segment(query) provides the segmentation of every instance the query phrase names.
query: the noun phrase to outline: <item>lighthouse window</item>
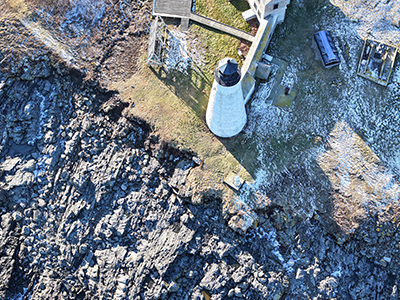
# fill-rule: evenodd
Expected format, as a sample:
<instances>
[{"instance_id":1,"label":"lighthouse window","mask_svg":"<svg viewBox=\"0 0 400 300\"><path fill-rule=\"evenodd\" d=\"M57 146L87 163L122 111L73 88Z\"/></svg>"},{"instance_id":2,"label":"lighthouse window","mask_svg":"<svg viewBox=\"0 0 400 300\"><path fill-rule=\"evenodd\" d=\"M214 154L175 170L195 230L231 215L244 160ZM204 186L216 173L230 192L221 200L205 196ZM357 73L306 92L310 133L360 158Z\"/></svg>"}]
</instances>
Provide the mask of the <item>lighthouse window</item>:
<instances>
[{"instance_id":1,"label":"lighthouse window","mask_svg":"<svg viewBox=\"0 0 400 300\"><path fill-rule=\"evenodd\" d=\"M273 7L274 10L278 9L279 5L280 4L275 4Z\"/></svg>"}]
</instances>

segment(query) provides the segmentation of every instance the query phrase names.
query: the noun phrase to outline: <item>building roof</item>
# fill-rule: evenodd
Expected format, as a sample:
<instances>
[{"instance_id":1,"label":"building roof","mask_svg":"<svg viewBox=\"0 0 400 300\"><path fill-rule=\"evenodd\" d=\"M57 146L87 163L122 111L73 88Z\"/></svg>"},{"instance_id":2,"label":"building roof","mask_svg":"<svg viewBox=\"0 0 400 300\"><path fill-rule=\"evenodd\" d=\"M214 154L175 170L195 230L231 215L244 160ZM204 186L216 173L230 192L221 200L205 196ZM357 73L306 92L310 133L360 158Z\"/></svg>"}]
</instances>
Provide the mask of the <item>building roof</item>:
<instances>
[{"instance_id":1,"label":"building roof","mask_svg":"<svg viewBox=\"0 0 400 300\"><path fill-rule=\"evenodd\" d=\"M227 57L228 58L225 58L220 61L215 69L214 74L215 79L217 83L223 86L228 86L226 87L232 86L236 84L240 81L241 75L239 64L237 63L235 59Z\"/></svg>"},{"instance_id":2,"label":"building roof","mask_svg":"<svg viewBox=\"0 0 400 300\"><path fill-rule=\"evenodd\" d=\"M338 50L336 47L332 37L329 31L320 31L314 34L314 38L321 56L324 66L328 68L334 66L338 65L340 63L340 59L338 54Z\"/></svg>"}]
</instances>

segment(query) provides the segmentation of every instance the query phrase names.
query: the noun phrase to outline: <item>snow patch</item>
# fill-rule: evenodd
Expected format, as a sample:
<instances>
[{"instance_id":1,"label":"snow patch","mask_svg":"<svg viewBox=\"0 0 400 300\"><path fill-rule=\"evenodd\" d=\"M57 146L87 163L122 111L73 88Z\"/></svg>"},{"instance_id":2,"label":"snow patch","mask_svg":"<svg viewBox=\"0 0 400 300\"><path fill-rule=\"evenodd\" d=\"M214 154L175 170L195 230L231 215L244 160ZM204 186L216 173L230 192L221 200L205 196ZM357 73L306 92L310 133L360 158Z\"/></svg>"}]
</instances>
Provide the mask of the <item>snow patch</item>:
<instances>
[{"instance_id":1,"label":"snow patch","mask_svg":"<svg viewBox=\"0 0 400 300\"><path fill-rule=\"evenodd\" d=\"M397 127L400 122L400 101L400 64L395 65L388 88L384 88L357 75L357 68L364 37L370 32L377 38L385 42L400 40L399 30L393 35L394 27L385 20L380 20L370 12L363 14L365 19L355 22L348 18L357 18L357 16L350 16L345 12L346 17L338 10L328 6L325 15L317 27L332 31L342 61L339 67L327 70L318 65L316 61L309 61L312 56L311 49L304 49L304 53L300 52L284 56L269 50L271 55L284 60L288 63L280 84L297 89L298 95L293 106L288 110L275 107L267 100L275 83L276 71L272 69L269 81L259 84L249 104L248 122L245 128L243 138L251 141L256 147L258 168L255 172L255 184L265 191L287 182L292 183L298 179L290 173L299 171L298 165L304 166L304 177L312 181L320 182L313 166L320 152L325 152L324 144L335 125L342 120L346 121L388 168L389 173L399 174L400 168L400 138ZM298 185L288 186L274 198L279 198L280 204L290 207L298 214L312 216L312 210L317 207L318 197L310 196L310 186L298 181ZM338 6L350 2L339 0L330 0ZM367 19L371 19L377 25L368 29ZM320 139L320 143L314 143L316 136ZM342 185L348 184L345 176Z\"/></svg>"},{"instance_id":2,"label":"snow patch","mask_svg":"<svg viewBox=\"0 0 400 300\"><path fill-rule=\"evenodd\" d=\"M35 23L22 18L21 23L36 36L39 40L45 44L45 46L49 48L59 55L60 55L61 59L67 63L67 65L72 65L76 63L75 59L71 53L67 48L67 47L53 37L51 33Z\"/></svg>"},{"instance_id":3,"label":"snow patch","mask_svg":"<svg viewBox=\"0 0 400 300\"><path fill-rule=\"evenodd\" d=\"M356 21L356 28L358 35L364 39L368 37L371 37L380 41L398 46L400 42L400 32L395 25L396 20L399 22L398 12L400 8L400 5L398 1L386 1L378 0L374 1L373 5L361 0L350 1L346 0L329 0L332 4L342 10L343 13L351 20Z\"/></svg>"},{"instance_id":4,"label":"snow patch","mask_svg":"<svg viewBox=\"0 0 400 300\"><path fill-rule=\"evenodd\" d=\"M289 63L284 73L281 83L282 86L292 88L297 81L297 75L298 69L297 65L300 65L301 63L299 58L298 57L294 63Z\"/></svg>"},{"instance_id":5,"label":"snow patch","mask_svg":"<svg viewBox=\"0 0 400 300\"><path fill-rule=\"evenodd\" d=\"M77 34L81 35L86 33L88 22L92 27L100 23L103 17L107 7L111 5L110 1L104 0L70 0L70 4L71 8L65 15L66 20L61 26L62 29L69 28L73 30Z\"/></svg>"},{"instance_id":6,"label":"snow patch","mask_svg":"<svg viewBox=\"0 0 400 300\"><path fill-rule=\"evenodd\" d=\"M276 256L283 266L288 273L292 273L295 270L291 267L294 265L294 261L290 258L288 262L285 262L283 255L281 253L280 248L280 244L277 239L277 233L275 228L271 226L268 232L267 232L261 227L257 227L255 231L254 232L254 238L255 236L261 240L265 240L271 245L273 249L271 252Z\"/></svg>"},{"instance_id":7,"label":"snow patch","mask_svg":"<svg viewBox=\"0 0 400 300\"><path fill-rule=\"evenodd\" d=\"M165 63L167 70L176 70L187 74L187 69L190 63L190 58L188 52L187 35L183 32L175 30L177 31L169 31L168 48L167 57Z\"/></svg>"},{"instance_id":8,"label":"snow patch","mask_svg":"<svg viewBox=\"0 0 400 300\"><path fill-rule=\"evenodd\" d=\"M170 30L169 33L167 52L165 62L165 66L168 71L176 70L186 74L189 67L193 67L201 68L204 64L204 50L200 47L196 38L192 39L188 33L177 30Z\"/></svg>"}]
</instances>

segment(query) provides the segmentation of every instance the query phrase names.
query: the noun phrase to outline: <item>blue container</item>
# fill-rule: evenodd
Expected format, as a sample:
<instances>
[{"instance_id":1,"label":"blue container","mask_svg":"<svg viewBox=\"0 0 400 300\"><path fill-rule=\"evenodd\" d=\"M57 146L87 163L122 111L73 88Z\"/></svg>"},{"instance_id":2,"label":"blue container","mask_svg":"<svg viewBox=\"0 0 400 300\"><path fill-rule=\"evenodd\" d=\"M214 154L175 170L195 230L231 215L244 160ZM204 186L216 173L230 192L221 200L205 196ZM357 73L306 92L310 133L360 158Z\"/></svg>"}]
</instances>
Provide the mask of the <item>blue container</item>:
<instances>
[{"instance_id":1,"label":"blue container","mask_svg":"<svg viewBox=\"0 0 400 300\"><path fill-rule=\"evenodd\" d=\"M329 31L320 31L314 34L314 39L317 45L323 64L326 68L329 68L337 65L340 63L340 59L338 55L338 50L336 47L332 37Z\"/></svg>"}]
</instances>

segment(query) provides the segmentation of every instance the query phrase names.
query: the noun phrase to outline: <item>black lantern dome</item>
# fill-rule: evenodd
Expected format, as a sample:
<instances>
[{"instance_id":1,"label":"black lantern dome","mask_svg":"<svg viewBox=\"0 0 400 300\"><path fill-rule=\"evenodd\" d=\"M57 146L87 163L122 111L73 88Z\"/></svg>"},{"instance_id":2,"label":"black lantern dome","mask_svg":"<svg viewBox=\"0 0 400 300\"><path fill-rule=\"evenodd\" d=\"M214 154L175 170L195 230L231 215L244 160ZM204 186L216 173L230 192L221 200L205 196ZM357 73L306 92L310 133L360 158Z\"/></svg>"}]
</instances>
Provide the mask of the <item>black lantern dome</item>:
<instances>
[{"instance_id":1,"label":"black lantern dome","mask_svg":"<svg viewBox=\"0 0 400 300\"><path fill-rule=\"evenodd\" d=\"M240 81L241 75L240 67L239 66L235 59L231 58L224 58L219 62L214 71L214 75L216 82L222 86L230 87L235 85Z\"/></svg>"}]
</instances>

